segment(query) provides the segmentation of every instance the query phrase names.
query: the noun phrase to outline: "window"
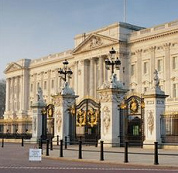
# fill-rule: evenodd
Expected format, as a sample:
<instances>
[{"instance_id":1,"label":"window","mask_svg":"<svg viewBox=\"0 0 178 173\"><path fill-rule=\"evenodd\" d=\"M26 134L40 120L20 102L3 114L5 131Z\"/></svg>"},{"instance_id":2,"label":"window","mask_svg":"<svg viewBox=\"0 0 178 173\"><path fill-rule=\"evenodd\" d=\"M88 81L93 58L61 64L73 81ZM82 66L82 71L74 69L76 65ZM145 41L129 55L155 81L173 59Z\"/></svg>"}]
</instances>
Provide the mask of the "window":
<instances>
[{"instance_id":1,"label":"window","mask_svg":"<svg viewBox=\"0 0 178 173\"><path fill-rule=\"evenodd\" d=\"M177 57L173 57L173 59L172 63L173 69L178 69L178 57L176 56Z\"/></svg>"},{"instance_id":2,"label":"window","mask_svg":"<svg viewBox=\"0 0 178 173\"><path fill-rule=\"evenodd\" d=\"M148 72L148 62L144 62L144 67L143 68L144 74L147 74Z\"/></svg>"},{"instance_id":3,"label":"window","mask_svg":"<svg viewBox=\"0 0 178 173\"><path fill-rule=\"evenodd\" d=\"M44 81L44 90L48 89L47 88L47 81Z\"/></svg>"},{"instance_id":4,"label":"window","mask_svg":"<svg viewBox=\"0 0 178 173\"><path fill-rule=\"evenodd\" d=\"M51 83L51 87L53 90L54 86L54 80L52 80Z\"/></svg>"},{"instance_id":5,"label":"window","mask_svg":"<svg viewBox=\"0 0 178 173\"><path fill-rule=\"evenodd\" d=\"M31 84L30 91L33 92L33 84Z\"/></svg>"},{"instance_id":6,"label":"window","mask_svg":"<svg viewBox=\"0 0 178 173\"><path fill-rule=\"evenodd\" d=\"M131 75L132 77L135 73L135 65L131 65Z\"/></svg>"},{"instance_id":7,"label":"window","mask_svg":"<svg viewBox=\"0 0 178 173\"><path fill-rule=\"evenodd\" d=\"M157 69L158 71L162 71L163 69L163 63L162 59L159 59L157 62Z\"/></svg>"},{"instance_id":8,"label":"window","mask_svg":"<svg viewBox=\"0 0 178 173\"><path fill-rule=\"evenodd\" d=\"M178 84L173 84L173 97L178 97Z\"/></svg>"},{"instance_id":9,"label":"window","mask_svg":"<svg viewBox=\"0 0 178 173\"><path fill-rule=\"evenodd\" d=\"M40 83L38 81L37 86L37 90L40 86Z\"/></svg>"}]
</instances>

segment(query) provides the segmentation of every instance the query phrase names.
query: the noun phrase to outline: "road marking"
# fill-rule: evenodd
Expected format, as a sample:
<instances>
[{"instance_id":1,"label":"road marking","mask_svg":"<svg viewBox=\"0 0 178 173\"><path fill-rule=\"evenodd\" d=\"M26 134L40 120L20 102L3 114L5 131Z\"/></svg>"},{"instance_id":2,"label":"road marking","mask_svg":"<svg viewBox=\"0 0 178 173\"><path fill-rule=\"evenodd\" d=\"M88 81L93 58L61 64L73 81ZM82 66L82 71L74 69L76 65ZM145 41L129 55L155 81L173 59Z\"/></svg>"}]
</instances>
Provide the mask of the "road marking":
<instances>
[{"instance_id":1,"label":"road marking","mask_svg":"<svg viewBox=\"0 0 178 173\"><path fill-rule=\"evenodd\" d=\"M174 169L176 170L162 169L157 169L151 168L153 169L142 168L144 169L140 168L139 169L135 168L104 168L104 167L102 168L98 167L99 168L85 167L37 167L21 166L0 166L0 169L27 169L42 170L75 170L73 169L78 170L97 170L112 171L126 170L127 171L158 171L167 172L165 171L173 172L177 172L178 170Z\"/></svg>"}]
</instances>

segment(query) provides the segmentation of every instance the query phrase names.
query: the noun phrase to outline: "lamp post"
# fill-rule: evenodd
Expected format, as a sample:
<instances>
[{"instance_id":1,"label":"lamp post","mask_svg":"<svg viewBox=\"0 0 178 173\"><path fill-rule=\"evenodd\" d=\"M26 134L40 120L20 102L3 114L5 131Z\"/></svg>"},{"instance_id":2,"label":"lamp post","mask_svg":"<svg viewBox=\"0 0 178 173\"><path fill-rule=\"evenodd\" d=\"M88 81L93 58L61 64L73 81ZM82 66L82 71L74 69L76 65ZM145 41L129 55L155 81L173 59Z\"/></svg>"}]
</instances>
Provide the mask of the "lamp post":
<instances>
[{"instance_id":1,"label":"lamp post","mask_svg":"<svg viewBox=\"0 0 178 173\"><path fill-rule=\"evenodd\" d=\"M105 61L105 66L107 70L110 70L110 65L111 67L111 72L113 76L114 70L114 66L116 69L117 70L121 69L120 68L121 62L118 58L118 57L115 59L116 52L112 46L112 48L109 52L110 56L109 60L108 57Z\"/></svg>"},{"instance_id":2,"label":"lamp post","mask_svg":"<svg viewBox=\"0 0 178 173\"><path fill-rule=\"evenodd\" d=\"M70 68L67 67L68 63L69 64L67 60L65 58L65 61L63 61L63 66L64 64L63 69L61 67L58 72L61 76L60 76L66 83L67 79L67 75L69 79L70 77L71 79L71 76L73 73ZM62 76L63 74L64 76L65 77Z\"/></svg>"}]
</instances>

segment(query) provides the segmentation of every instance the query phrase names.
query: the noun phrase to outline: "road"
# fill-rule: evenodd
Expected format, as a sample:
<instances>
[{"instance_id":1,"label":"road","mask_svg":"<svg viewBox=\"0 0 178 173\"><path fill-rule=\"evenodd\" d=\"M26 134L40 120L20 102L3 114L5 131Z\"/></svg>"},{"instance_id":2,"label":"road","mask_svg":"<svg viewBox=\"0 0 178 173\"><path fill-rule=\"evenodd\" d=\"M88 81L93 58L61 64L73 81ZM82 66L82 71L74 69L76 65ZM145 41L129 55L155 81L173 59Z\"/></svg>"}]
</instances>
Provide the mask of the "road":
<instances>
[{"instance_id":1,"label":"road","mask_svg":"<svg viewBox=\"0 0 178 173\"><path fill-rule=\"evenodd\" d=\"M156 173L167 173L176 172L178 173L178 169L172 168L164 168L157 166L145 167L147 166L136 166L125 164L120 165L116 164L110 164L102 162L100 163L88 163L81 161L71 161L63 159L59 159L42 158L42 162L30 162L29 159L29 148L32 148L32 146L26 145L25 147L21 147L20 144L7 144L2 148L1 146L0 151L0 173L35 173L68 173L72 171L72 173L101 173L99 172L106 173Z\"/></svg>"}]
</instances>

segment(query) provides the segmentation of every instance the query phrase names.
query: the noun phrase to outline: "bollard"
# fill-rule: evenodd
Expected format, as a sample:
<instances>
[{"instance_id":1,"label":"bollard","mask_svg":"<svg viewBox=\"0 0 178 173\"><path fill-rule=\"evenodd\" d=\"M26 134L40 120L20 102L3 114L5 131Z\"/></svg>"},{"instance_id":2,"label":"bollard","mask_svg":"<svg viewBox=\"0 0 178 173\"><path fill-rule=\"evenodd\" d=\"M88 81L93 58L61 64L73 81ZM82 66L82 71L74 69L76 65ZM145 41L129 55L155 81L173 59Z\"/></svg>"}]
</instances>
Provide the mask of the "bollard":
<instances>
[{"instance_id":1,"label":"bollard","mask_svg":"<svg viewBox=\"0 0 178 173\"><path fill-rule=\"evenodd\" d=\"M158 165L159 164L158 161L158 142L154 142L154 165Z\"/></svg>"},{"instance_id":2,"label":"bollard","mask_svg":"<svg viewBox=\"0 0 178 173\"><path fill-rule=\"evenodd\" d=\"M21 145L23 148L24 144L24 137L22 137Z\"/></svg>"},{"instance_id":3,"label":"bollard","mask_svg":"<svg viewBox=\"0 0 178 173\"><path fill-rule=\"evenodd\" d=\"M65 136L65 149L67 149L67 136Z\"/></svg>"},{"instance_id":4,"label":"bollard","mask_svg":"<svg viewBox=\"0 0 178 173\"><path fill-rule=\"evenodd\" d=\"M57 135L57 146L59 146L59 135Z\"/></svg>"},{"instance_id":5,"label":"bollard","mask_svg":"<svg viewBox=\"0 0 178 173\"><path fill-rule=\"evenodd\" d=\"M46 156L49 156L49 139L47 139L46 142Z\"/></svg>"},{"instance_id":6,"label":"bollard","mask_svg":"<svg viewBox=\"0 0 178 173\"><path fill-rule=\"evenodd\" d=\"M63 140L60 140L60 157L63 157Z\"/></svg>"},{"instance_id":7,"label":"bollard","mask_svg":"<svg viewBox=\"0 0 178 173\"><path fill-rule=\"evenodd\" d=\"M95 147L99 146L98 145L98 139L96 135Z\"/></svg>"},{"instance_id":8,"label":"bollard","mask_svg":"<svg viewBox=\"0 0 178 173\"><path fill-rule=\"evenodd\" d=\"M102 141L100 141L100 161L103 161L104 159L104 150L103 146L104 142Z\"/></svg>"},{"instance_id":9,"label":"bollard","mask_svg":"<svg viewBox=\"0 0 178 173\"><path fill-rule=\"evenodd\" d=\"M51 137L50 142L50 150L53 150L53 142Z\"/></svg>"},{"instance_id":10,"label":"bollard","mask_svg":"<svg viewBox=\"0 0 178 173\"><path fill-rule=\"evenodd\" d=\"M79 144L79 157L77 158L82 159L82 141L80 139Z\"/></svg>"},{"instance_id":11,"label":"bollard","mask_svg":"<svg viewBox=\"0 0 178 173\"><path fill-rule=\"evenodd\" d=\"M125 153L124 158L124 163L128 163L128 142L125 142L125 151L124 155Z\"/></svg>"},{"instance_id":12,"label":"bollard","mask_svg":"<svg viewBox=\"0 0 178 173\"><path fill-rule=\"evenodd\" d=\"M2 138L2 147L4 147L4 138Z\"/></svg>"}]
</instances>

